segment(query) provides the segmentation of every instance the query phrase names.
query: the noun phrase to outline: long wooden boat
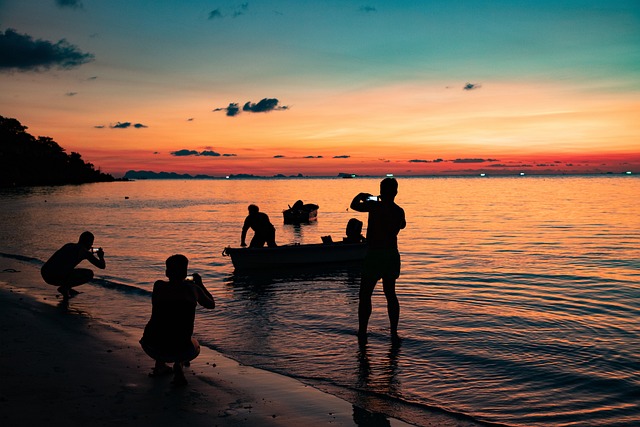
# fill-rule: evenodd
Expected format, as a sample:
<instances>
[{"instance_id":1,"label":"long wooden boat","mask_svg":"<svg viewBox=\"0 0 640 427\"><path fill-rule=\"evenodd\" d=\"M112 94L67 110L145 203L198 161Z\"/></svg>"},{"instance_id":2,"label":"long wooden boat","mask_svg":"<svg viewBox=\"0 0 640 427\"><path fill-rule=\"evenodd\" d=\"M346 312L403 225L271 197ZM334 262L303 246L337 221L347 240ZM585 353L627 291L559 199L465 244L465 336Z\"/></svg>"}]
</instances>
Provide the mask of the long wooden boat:
<instances>
[{"instance_id":1,"label":"long wooden boat","mask_svg":"<svg viewBox=\"0 0 640 427\"><path fill-rule=\"evenodd\" d=\"M236 270L261 269L275 269L285 267L311 265L333 264L337 263L356 262L364 259L366 252L366 243L358 243L330 242L330 243L285 245L274 247L252 248L238 248L226 247L223 252L223 256L229 256Z\"/></svg>"}]
</instances>

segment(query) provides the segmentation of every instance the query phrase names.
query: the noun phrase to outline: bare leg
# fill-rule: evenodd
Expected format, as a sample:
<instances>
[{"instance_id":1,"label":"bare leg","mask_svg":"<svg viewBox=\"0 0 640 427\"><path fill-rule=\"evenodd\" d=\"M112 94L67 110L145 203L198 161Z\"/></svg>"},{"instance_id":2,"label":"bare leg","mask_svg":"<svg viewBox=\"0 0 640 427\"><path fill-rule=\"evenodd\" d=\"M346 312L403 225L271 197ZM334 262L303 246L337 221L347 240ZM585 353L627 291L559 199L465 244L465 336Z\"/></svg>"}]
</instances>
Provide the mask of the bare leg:
<instances>
[{"instance_id":1,"label":"bare leg","mask_svg":"<svg viewBox=\"0 0 640 427\"><path fill-rule=\"evenodd\" d=\"M372 306L371 299L377 280L373 279L362 278L359 294L359 306L358 310L359 324L358 337L362 339L366 338L369 319L372 311Z\"/></svg>"},{"instance_id":2,"label":"bare leg","mask_svg":"<svg viewBox=\"0 0 640 427\"><path fill-rule=\"evenodd\" d=\"M173 369L174 377L171 383L175 386L182 386L187 384L187 381L184 374L183 369L182 362L175 362L173 366Z\"/></svg>"},{"instance_id":3,"label":"bare leg","mask_svg":"<svg viewBox=\"0 0 640 427\"><path fill-rule=\"evenodd\" d=\"M389 316L391 334L394 338L398 336L397 330L399 321L400 309L399 301L398 300L395 289L396 280L391 278L383 279L383 288L387 302L388 318Z\"/></svg>"}]
</instances>

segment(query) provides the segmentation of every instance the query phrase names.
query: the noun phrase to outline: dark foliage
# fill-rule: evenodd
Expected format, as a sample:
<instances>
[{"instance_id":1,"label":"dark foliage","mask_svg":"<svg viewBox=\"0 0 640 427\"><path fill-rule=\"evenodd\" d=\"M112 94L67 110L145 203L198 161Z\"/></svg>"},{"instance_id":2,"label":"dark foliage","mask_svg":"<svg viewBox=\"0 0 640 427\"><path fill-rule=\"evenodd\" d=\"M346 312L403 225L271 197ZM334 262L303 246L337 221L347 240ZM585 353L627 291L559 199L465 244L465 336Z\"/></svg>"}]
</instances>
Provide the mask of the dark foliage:
<instances>
[{"instance_id":1,"label":"dark foliage","mask_svg":"<svg viewBox=\"0 0 640 427\"><path fill-rule=\"evenodd\" d=\"M83 161L80 154L75 152L68 154L50 137L41 137L36 138L26 132L27 127L22 125L17 119L0 117L0 187L46 185L79 184L93 182L109 182L115 180L113 176L95 170L94 165Z\"/></svg>"}]
</instances>

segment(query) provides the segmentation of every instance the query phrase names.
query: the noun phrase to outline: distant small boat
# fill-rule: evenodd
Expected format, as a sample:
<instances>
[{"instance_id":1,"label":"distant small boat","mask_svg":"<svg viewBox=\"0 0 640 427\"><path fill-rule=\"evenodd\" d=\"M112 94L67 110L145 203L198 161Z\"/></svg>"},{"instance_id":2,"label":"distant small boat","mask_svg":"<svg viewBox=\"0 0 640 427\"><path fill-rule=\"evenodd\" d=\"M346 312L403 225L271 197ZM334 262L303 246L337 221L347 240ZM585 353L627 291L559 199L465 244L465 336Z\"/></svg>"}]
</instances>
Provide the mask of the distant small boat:
<instances>
[{"instance_id":1,"label":"distant small boat","mask_svg":"<svg viewBox=\"0 0 640 427\"><path fill-rule=\"evenodd\" d=\"M283 210L284 224L295 224L308 223L317 220L317 217L319 206L315 204L305 204L302 200L298 200L293 206L289 206L289 209Z\"/></svg>"},{"instance_id":2,"label":"distant small boat","mask_svg":"<svg viewBox=\"0 0 640 427\"><path fill-rule=\"evenodd\" d=\"M251 248L224 248L223 256L229 256L236 270L265 269L276 269L286 267L354 262L360 261L364 259L367 247L366 243L327 242L315 244L296 244L273 247Z\"/></svg>"}]
</instances>

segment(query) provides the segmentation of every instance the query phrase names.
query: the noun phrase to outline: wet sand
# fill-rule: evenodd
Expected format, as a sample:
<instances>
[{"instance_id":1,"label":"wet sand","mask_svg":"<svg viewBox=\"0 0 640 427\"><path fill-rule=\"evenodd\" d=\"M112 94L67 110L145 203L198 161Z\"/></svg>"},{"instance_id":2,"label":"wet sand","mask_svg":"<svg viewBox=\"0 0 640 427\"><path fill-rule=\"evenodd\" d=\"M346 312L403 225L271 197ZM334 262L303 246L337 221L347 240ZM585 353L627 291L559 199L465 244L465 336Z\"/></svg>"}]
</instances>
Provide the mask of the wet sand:
<instances>
[{"instance_id":1,"label":"wet sand","mask_svg":"<svg viewBox=\"0 0 640 427\"><path fill-rule=\"evenodd\" d=\"M200 355L185 371L189 384L183 387L171 386L171 375L158 378L148 377L154 362L140 349L138 342L141 331L127 330L92 319L90 314L73 311L73 298L68 305L56 296L56 289L43 283L36 266L0 256L0 425L9 426L54 425L78 426L82 425L105 426L187 425L192 426L351 426L366 425L367 413L345 401L288 377L242 365L204 346ZM411 426L399 420L383 416L391 427Z\"/></svg>"}]
</instances>

